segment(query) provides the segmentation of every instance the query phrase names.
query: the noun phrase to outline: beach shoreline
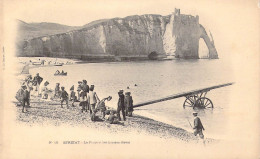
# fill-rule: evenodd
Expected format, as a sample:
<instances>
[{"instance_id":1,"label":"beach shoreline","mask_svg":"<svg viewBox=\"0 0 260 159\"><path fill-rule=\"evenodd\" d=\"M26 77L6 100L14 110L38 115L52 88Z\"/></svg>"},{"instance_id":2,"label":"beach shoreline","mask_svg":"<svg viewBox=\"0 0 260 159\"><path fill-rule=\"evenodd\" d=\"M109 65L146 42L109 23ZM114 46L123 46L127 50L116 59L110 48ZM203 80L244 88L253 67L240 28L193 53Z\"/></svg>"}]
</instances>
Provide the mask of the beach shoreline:
<instances>
[{"instance_id":1,"label":"beach shoreline","mask_svg":"<svg viewBox=\"0 0 260 159\"><path fill-rule=\"evenodd\" d=\"M54 126L85 127L86 128L96 129L98 131L102 130L113 133L136 132L145 135L150 135L161 138L165 139L169 139L173 138L182 142L189 143L198 143L198 137L195 137L192 133L180 128L143 116L135 114L131 117L127 117L126 121L121 121L120 124L110 124L106 121L101 119L101 113L97 112L98 120L94 122L90 120L90 114L86 112L81 113L81 108L77 102L74 107L71 106L71 102L69 102L70 105L68 110L64 104L64 108L61 108L59 100L52 100L48 101L44 100L39 97L31 98L31 106L26 113L22 113L22 106L16 106L17 110L16 119L18 123L23 124L30 126L38 125L36 126L45 126L49 125ZM205 138L207 143L214 143L218 141L210 138Z\"/></svg>"},{"instance_id":2,"label":"beach shoreline","mask_svg":"<svg viewBox=\"0 0 260 159\"><path fill-rule=\"evenodd\" d=\"M136 126L146 122L149 123L144 126L147 127L146 132L153 131L152 135L157 134L153 129L155 129L154 128L150 126L146 126L150 124L153 125L157 125L157 128L160 128L160 125L164 125L166 131L167 128L171 128L171 131L168 133L171 135L166 135L166 136L170 137L169 136L177 138L183 138L182 135L176 135L176 136L173 134L179 134L179 132L186 135L187 140L194 141L198 139L198 138L193 135L192 131L188 131L182 128L176 127L172 124L165 122L158 117L159 118L151 118L151 116L138 113L135 113L135 117L133 118L127 118L130 120L127 122L131 122L136 121L131 119L137 119L137 125L134 126L135 128L133 129L140 129ZM41 108L43 107L47 107L45 108L50 109L55 103L55 109L57 108L58 109L57 105L59 105L59 101L46 101L42 100L37 97L38 98L32 99L32 107L29 109L34 110L34 114L30 114L27 116L24 114L18 111L18 121L22 122L25 121L29 125L33 123L43 124L45 123L39 123L36 111L37 109L41 110L45 110ZM51 67L54 65L39 65L35 66L31 65L29 69L41 67ZM56 120L50 120L47 122L51 122L53 126L54 125L59 125L63 123L62 121L56 122L54 121ZM72 65L77 65L82 63L80 63L76 62L69 64ZM56 118L55 115L54 116L46 117L47 119L52 118L50 119ZM159 133L159 136L162 137L164 136L163 132ZM59 62L63 62L70 59L62 59L64 61L60 61L61 59L59 59ZM77 110L79 113L80 109L79 106L77 106ZM48 59L49 60L58 60L57 58ZM32 58L25 58L23 60L29 60ZM37 106L37 108L34 108L35 102ZM81 119L85 119L85 118L80 115ZM71 122L64 122L68 124ZM56 69L59 69L58 65ZM85 117L89 119L91 118L89 117ZM79 115L80 114L73 114L75 115ZM39 57L34 57L35 59ZM44 116L40 118L45 118ZM23 81L21 78L21 82ZM37 113L41 113L40 111ZM185 138L182 140L186 140ZM214 139L210 139L208 140L212 140ZM48 112L51 113L53 112ZM60 112L55 112L58 113Z\"/></svg>"}]
</instances>

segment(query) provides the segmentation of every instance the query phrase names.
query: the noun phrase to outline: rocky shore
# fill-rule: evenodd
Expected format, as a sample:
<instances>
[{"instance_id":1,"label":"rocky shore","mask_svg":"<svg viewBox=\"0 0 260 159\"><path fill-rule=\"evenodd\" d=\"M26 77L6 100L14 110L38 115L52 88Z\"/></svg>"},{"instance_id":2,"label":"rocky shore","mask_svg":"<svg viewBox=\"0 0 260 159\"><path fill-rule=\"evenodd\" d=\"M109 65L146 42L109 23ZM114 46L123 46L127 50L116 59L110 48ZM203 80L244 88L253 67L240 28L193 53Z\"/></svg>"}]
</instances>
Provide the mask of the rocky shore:
<instances>
[{"instance_id":1,"label":"rocky shore","mask_svg":"<svg viewBox=\"0 0 260 159\"><path fill-rule=\"evenodd\" d=\"M105 130L111 133L135 132L147 135L155 136L166 139L174 138L174 139L185 142L198 142L198 138L191 133L183 129L172 126L149 118L134 114L134 117L127 117L126 121L123 122L122 120L120 124L110 124L104 120L101 119L95 122L91 121L89 113L85 112L82 113L78 103L73 107L69 106L68 110L65 105L62 109L58 100L49 101L45 101L39 98L35 98L31 100L31 106L26 113L22 113L22 107L17 106L17 120L19 123L23 123L30 126L36 125L45 126L49 125L56 126L60 126L83 127L100 130ZM209 143L215 142L217 140L211 139L205 139ZM99 113L98 111L97 116L101 117L100 111Z\"/></svg>"}]
</instances>

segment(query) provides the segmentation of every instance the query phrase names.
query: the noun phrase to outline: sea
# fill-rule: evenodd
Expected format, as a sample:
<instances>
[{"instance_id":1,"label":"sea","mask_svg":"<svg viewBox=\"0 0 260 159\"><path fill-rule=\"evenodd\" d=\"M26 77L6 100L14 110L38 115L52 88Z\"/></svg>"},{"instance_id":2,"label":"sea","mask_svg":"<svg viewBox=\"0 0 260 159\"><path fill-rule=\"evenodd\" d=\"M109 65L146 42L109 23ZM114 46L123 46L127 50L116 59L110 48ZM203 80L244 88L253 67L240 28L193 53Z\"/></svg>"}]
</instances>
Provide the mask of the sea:
<instances>
[{"instance_id":1,"label":"sea","mask_svg":"<svg viewBox=\"0 0 260 159\"><path fill-rule=\"evenodd\" d=\"M100 100L111 95L113 99L105 104L116 109L118 98L118 91L122 89L126 92L131 92L132 97L135 104L172 95L179 93L185 92L231 82L235 82L231 65L228 60L218 59L211 60L207 59L188 60L174 59L175 60L163 61L109 62L103 63L89 63L68 65L47 67L41 67L30 69L30 72L33 76L37 73L50 83L49 87L54 89L56 83L60 83L70 93L70 88L74 85L76 91L78 81L87 80L88 85L94 85L96 92ZM225 137L224 133L227 128L227 113L230 108L230 96L232 92L232 86L212 90L207 93L206 97L212 100L214 107L213 109L208 109L198 110L198 116L200 117L205 128L204 135L208 137L220 139ZM192 117L193 108L183 108L183 103L186 97L181 97L176 99L165 101L144 106L134 109L134 114L142 115L186 130L192 132L190 122L193 126L193 115ZM56 70L67 72L68 76L53 76Z\"/></svg>"}]
</instances>

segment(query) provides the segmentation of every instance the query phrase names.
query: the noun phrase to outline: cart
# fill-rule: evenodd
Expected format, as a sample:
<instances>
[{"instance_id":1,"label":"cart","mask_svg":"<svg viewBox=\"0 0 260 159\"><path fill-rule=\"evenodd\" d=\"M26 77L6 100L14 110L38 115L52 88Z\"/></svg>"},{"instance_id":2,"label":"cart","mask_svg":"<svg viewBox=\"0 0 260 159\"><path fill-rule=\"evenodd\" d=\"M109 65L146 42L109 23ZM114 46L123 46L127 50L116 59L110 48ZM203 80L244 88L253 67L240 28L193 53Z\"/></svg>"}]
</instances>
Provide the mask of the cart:
<instances>
[{"instance_id":1,"label":"cart","mask_svg":"<svg viewBox=\"0 0 260 159\"><path fill-rule=\"evenodd\" d=\"M209 108L213 109L214 108L213 103L210 99L206 97L207 93L211 90L215 89L232 85L233 83L225 83L227 84L223 84L205 88L182 93L176 94L162 98L145 102L139 103L133 106L135 108L143 106L160 102L177 98L184 97L186 98L183 104L183 108L189 107L203 109Z\"/></svg>"}]
</instances>

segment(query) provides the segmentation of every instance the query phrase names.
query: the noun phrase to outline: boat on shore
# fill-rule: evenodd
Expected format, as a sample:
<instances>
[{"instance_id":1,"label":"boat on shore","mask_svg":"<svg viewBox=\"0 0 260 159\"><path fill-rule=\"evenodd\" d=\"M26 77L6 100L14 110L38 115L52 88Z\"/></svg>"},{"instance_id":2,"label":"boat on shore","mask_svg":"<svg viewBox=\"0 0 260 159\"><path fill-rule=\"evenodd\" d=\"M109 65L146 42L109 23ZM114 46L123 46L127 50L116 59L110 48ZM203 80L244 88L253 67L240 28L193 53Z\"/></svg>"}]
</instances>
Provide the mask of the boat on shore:
<instances>
[{"instance_id":1,"label":"boat on shore","mask_svg":"<svg viewBox=\"0 0 260 159\"><path fill-rule=\"evenodd\" d=\"M54 66L63 66L63 63L54 63Z\"/></svg>"},{"instance_id":2,"label":"boat on shore","mask_svg":"<svg viewBox=\"0 0 260 159\"><path fill-rule=\"evenodd\" d=\"M42 63L40 62L32 62L32 65L42 65Z\"/></svg>"},{"instance_id":3,"label":"boat on shore","mask_svg":"<svg viewBox=\"0 0 260 159\"><path fill-rule=\"evenodd\" d=\"M57 73L59 74L55 73L54 76L67 76L67 72L63 72L65 73Z\"/></svg>"}]
</instances>

